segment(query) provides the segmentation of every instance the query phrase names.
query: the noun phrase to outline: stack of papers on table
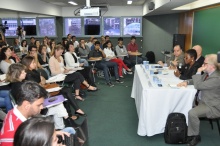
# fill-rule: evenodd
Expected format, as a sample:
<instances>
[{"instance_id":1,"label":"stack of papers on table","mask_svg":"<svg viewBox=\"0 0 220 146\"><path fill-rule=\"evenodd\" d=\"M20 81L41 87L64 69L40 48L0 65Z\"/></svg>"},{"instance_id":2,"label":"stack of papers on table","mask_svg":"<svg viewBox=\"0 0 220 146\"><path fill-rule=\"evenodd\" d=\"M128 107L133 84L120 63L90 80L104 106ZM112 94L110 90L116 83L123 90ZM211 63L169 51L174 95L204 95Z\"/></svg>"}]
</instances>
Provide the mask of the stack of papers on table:
<instances>
[{"instance_id":1,"label":"stack of papers on table","mask_svg":"<svg viewBox=\"0 0 220 146\"><path fill-rule=\"evenodd\" d=\"M58 75L51 77L47 80L46 79L46 83L49 83L60 82L64 80L66 76L65 74L58 74Z\"/></svg>"},{"instance_id":2,"label":"stack of papers on table","mask_svg":"<svg viewBox=\"0 0 220 146\"><path fill-rule=\"evenodd\" d=\"M0 74L0 80L2 81L6 79L6 74L2 74L1 76Z\"/></svg>"}]
</instances>

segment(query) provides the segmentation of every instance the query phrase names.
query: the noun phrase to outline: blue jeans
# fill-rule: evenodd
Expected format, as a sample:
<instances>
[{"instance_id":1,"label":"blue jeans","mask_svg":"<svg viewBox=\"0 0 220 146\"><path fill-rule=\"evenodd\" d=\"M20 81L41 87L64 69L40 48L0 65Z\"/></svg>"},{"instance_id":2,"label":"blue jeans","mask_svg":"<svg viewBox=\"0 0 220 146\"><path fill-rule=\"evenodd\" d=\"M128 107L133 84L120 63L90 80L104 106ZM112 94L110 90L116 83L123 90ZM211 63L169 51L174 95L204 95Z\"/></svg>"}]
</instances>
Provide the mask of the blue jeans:
<instances>
[{"instance_id":1,"label":"blue jeans","mask_svg":"<svg viewBox=\"0 0 220 146\"><path fill-rule=\"evenodd\" d=\"M66 132L70 134L75 134L77 132L74 130L75 129L71 127L67 127L63 129L60 131Z\"/></svg>"},{"instance_id":2,"label":"blue jeans","mask_svg":"<svg viewBox=\"0 0 220 146\"><path fill-rule=\"evenodd\" d=\"M84 63L84 66L89 66L88 61L86 59L80 58L79 61L80 63Z\"/></svg>"},{"instance_id":3,"label":"blue jeans","mask_svg":"<svg viewBox=\"0 0 220 146\"><path fill-rule=\"evenodd\" d=\"M108 67L109 69L109 67L113 67L114 69L115 78L116 80L119 79L118 71L118 67L117 63L108 61L99 61L101 62L96 62L95 67L97 67L99 69L103 70L105 79L107 83L110 82L109 73Z\"/></svg>"},{"instance_id":4,"label":"blue jeans","mask_svg":"<svg viewBox=\"0 0 220 146\"><path fill-rule=\"evenodd\" d=\"M0 107L6 107L6 110L7 112L13 108L11 102L9 95L9 90L0 90L0 98L2 98L0 102Z\"/></svg>"}]
</instances>

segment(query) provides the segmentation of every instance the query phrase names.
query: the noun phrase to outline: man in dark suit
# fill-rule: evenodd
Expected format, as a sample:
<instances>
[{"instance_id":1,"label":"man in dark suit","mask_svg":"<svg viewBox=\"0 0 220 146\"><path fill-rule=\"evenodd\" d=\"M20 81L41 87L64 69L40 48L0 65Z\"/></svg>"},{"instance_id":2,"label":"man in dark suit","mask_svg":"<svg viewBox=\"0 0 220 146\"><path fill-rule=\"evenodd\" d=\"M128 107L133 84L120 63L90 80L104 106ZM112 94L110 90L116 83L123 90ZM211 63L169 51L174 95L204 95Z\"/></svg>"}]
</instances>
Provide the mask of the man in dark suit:
<instances>
[{"instance_id":1,"label":"man in dark suit","mask_svg":"<svg viewBox=\"0 0 220 146\"><path fill-rule=\"evenodd\" d=\"M195 47L194 45L192 49L196 50L197 54L197 56L196 63L201 67L202 66L205 59L202 55L202 47L199 45L195 45Z\"/></svg>"},{"instance_id":2,"label":"man in dark suit","mask_svg":"<svg viewBox=\"0 0 220 146\"><path fill-rule=\"evenodd\" d=\"M209 54L211 55L206 55L204 62L202 66L203 67L198 68L197 73L193 75L191 80L188 80L178 84L178 86L186 86L192 84L195 86L195 89L199 90L198 96L200 97L199 104L195 107L190 110L188 114L188 146L194 146L200 142L201 138L199 134L199 130L200 122L199 118L201 117L205 117L212 118L220 117L220 73L219 71L220 65L217 61L217 55L213 54ZM200 72L204 72L203 76Z\"/></svg>"}]
</instances>

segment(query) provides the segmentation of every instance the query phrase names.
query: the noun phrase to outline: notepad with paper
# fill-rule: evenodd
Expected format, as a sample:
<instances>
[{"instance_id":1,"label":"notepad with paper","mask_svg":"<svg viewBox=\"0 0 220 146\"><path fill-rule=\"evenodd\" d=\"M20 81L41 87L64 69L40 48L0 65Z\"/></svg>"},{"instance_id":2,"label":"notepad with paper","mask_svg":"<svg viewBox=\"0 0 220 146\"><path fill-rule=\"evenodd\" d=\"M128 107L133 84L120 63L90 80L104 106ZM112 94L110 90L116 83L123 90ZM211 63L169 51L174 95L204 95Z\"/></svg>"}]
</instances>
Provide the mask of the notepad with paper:
<instances>
[{"instance_id":1,"label":"notepad with paper","mask_svg":"<svg viewBox=\"0 0 220 146\"><path fill-rule=\"evenodd\" d=\"M50 83L59 82L64 80L66 76L65 74L58 74L58 75L51 77L47 80L46 79L46 83Z\"/></svg>"},{"instance_id":2,"label":"notepad with paper","mask_svg":"<svg viewBox=\"0 0 220 146\"><path fill-rule=\"evenodd\" d=\"M182 86L183 87L178 87L177 84L167 84L172 88L178 89L181 88L186 88Z\"/></svg>"}]
</instances>

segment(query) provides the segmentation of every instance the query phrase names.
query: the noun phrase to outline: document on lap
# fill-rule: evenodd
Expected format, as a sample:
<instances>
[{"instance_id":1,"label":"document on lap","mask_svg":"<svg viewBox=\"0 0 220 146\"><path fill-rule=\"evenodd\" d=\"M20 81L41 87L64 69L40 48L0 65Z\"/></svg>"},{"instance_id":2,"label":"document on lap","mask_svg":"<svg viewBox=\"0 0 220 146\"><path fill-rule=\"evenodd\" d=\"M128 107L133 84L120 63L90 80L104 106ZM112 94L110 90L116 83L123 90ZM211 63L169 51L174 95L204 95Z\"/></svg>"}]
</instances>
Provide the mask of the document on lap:
<instances>
[{"instance_id":1,"label":"document on lap","mask_svg":"<svg viewBox=\"0 0 220 146\"><path fill-rule=\"evenodd\" d=\"M66 76L65 74L58 74L58 75L51 77L47 80L46 79L46 83L50 83L59 82L64 80Z\"/></svg>"},{"instance_id":2,"label":"document on lap","mask_svg":"<svg viewBox=\"0 0 220 146\"><path fill-rule=\"evenodd\" d=\"M46 91L50 93L50 92L54 92L58 91L62 89L61 87L53 87L55 88L46 89Z\"/></svg>"}]
</instances>

